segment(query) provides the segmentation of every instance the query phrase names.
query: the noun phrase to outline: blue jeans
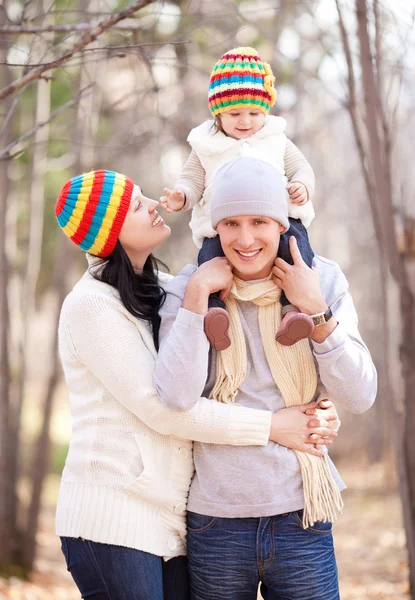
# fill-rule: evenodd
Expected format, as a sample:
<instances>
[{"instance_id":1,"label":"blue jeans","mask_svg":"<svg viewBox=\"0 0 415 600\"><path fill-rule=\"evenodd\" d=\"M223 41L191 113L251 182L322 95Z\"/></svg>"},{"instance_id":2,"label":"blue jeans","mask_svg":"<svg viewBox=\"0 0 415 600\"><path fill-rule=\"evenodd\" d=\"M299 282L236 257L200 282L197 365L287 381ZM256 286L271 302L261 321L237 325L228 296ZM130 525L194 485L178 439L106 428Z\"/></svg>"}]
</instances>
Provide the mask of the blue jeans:
<instances>
[{"instance_id":1,"label":"blue jeans","mask_svg":"<svg viewBox=\"0 0 415 600\"><path fill-rule=\"evenodd\" d=\"M296 238L297 244L302 257L305 263L311 268L314 254L309 241L307 230L299 219L289 218L290 228L287 232L281 235L278 251L278 256L287 262L292 265L293 263L289 247L289 239L292 235ZM205 238L198 255L198 266L217 256L224 256L219 236L212 238ZM219 294L212 294L209 298L209 308L216 307L226 308L224 302L219 298ZM283 307L290 304L283 291L280 300Z\"/></svg>"},{"instance_id":2,"label":"blue jeans","mask_svg":"<svg viewBox=\"0 0 415 600\"><path fill-rule=\"evenodd\" d=\"M334 552L331 523L319 522L305 531L302 526L302 510L272 517L254 518L217 518L188 512L188 556L191 596L191 600L256 600L258 585L261 581L261 594L265 600L339 600L337 569Z\"/></svg>"},{"instance_id":3,"label":"blue jeans","mask_svg":"<svg viewBox=\"0 0 415 600\"><path fill-rule=\"evenodd\" d=\"M77 538L61 537L62 549L68 568L83 598L91 600L189 600L189 586L186 557L177 557L165 562L160 557L141 551L124 547L94 542Z\"/></svg>"}]
</instances>

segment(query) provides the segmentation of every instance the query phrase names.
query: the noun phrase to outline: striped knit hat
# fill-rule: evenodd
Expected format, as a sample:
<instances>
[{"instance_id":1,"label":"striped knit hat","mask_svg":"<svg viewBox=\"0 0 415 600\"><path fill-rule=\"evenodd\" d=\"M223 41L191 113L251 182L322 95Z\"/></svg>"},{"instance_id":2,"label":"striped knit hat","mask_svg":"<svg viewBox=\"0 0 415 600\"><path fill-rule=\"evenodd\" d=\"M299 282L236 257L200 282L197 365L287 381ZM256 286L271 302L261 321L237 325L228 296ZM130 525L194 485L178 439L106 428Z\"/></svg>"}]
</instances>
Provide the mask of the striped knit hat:
<instances>
[{"instance_id":1,"label":"striped knit hat","mask_svg":"<svg viewBox=\"0 0 415 600\"><path fill-rule=\"evenodd\" d=\"M133 181L124 175L112 171L98 170L75 177L68 181L62 188L55 207L55 214L60 226L68 237L83 250L95 256L106 257L110 255L114 248L131 202L134 185Z\"/></svg>"},{"instance_id":2,"label":"striped knit hat","mask_svg":"<svg viewBox=\"0 0 415 600\"><path fill-rule=\"evenodd\" d=\"M249 108L255 108L267 114L276 101L276 91L274 87L275 78L269 64L262 61L255 49L248 47L239 47L226 52L215 65L211 74L208 93L209 107L214 116L232 109Z\"/></svg>"}]
</instances>

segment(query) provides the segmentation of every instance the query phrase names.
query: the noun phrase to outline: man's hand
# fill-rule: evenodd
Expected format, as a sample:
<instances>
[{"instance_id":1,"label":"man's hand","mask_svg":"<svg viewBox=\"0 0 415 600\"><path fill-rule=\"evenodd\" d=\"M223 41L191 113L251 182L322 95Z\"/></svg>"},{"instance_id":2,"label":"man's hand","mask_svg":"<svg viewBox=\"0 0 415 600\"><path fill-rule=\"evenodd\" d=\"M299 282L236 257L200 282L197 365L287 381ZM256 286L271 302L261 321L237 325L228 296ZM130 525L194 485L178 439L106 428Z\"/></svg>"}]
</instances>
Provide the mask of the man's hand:
<instances>
[{"instance_id":1,"label":"man's hand","mask_svg":"<svg viewBox=\"0 0 415 600\"><path fill-rule=\"evenodd\" d=\"M289 241L291 254L294 264L290 265L280 257L276 259L274 264L273 273L274 280L277 285L283 289L291 304L295 306L303 313L310 315L326 311L328 308L321 291L318 271L315 269L310 269L303 260L297 245L295 237L291 236Z\"/></svg>"},{"instance_id":2,"label":"man's hand","mask_svg":"<svg viewBox=\"0 0 415 600\"><path fill-rule=\"evenodd\" d=\"M321 291L318 271L314 268L310 269L303 260L297 245L295 237L291 236L289 242L291 255L295 264L291 265L279 257L275 261L273 271L273 277L276 284L283 289L290 302L305 314L312 315L320 313L324 313L329 309ZM311 336L312 340L318 343L324 342L337 326L336 320L332 317L328 322L321 326L315 328Z\"/></svg>"},{"instance_id":3,"label":"man's hand","mask_svg":"<svg viewBox=\"0 0 415 600\"><path fill-rule=\"evenodd\" d=\"M206 314L208 307L208 298L210 294L217 292L221 292L220 296L225 302L233 283L232 267L227 259L223 257L216 257L202 264L191 277L187 285L182 305L183 308L199 314Z\"/></svg>"},{"instance_id":4,"label":"man's hand","mask_svg":"<svg viewBox=\"0 0 415 600\"><path fill-rule=\"evenodd\" d=\"M287 185L287 189L289 194L289 198L292 203L301 206L307 203L308 199L308 194L307 189L303 183L297 182L292 182Z\"/></svg>"},{"instance_id":5,"label":"man's hand","mask_svg":"<svg viewBox=\"0 0 415 600\"><path fill-rule=\"evenodd\" d=\"M168 213L176 212L180 211L183 207L185 203L186 199L185 194L182 190L173 190L173 191L168 188L164 188L163 191L164 195L160 197L160 204L164 210Z\"/></svg>"}]
</instances>

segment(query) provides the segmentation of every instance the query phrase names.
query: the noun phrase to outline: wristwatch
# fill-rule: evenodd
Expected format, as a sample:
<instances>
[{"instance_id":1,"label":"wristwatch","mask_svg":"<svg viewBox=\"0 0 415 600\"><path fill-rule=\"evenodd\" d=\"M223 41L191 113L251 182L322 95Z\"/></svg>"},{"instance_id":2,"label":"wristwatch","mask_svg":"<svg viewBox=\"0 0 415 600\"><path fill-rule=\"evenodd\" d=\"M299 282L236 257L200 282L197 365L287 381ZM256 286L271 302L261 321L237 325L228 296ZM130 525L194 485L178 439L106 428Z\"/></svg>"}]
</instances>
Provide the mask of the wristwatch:
<instances>
[{"instance_id":1,"label":"wristwatch","mask_svg":"<svg viewBox=\"0 0 415 600\"><path fill-rule=\"evenodd\" d=\"M333 316L332 312L330 308L325 312L323 312L312 315L311 316L312 319L315 327L318 327L326 324Z\"/></svg>"}]
</instances>

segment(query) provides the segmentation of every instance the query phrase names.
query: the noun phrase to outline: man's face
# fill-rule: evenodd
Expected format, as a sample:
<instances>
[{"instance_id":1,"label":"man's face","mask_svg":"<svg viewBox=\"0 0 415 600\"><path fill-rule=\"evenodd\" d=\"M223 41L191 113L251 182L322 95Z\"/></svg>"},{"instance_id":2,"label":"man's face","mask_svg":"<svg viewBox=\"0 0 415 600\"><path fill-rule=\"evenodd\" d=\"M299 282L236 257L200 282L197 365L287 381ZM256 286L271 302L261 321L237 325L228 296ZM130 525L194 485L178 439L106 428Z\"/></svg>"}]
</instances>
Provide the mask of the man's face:
<instances>
[{"instance_id":1,"label":"man's face","mask_svg":"<svg viewBox=\"0 0 415 600\"><path fill-rule=\"evenodd\" d=\"M221 244L226 257L233 267L235 275L244 281L267 278L271 272L277 253L281 234L284 228L281 224L271 218L257 215L230 217L219 222L216 229L220 238Z\"/></svg>"}]
</instances>

